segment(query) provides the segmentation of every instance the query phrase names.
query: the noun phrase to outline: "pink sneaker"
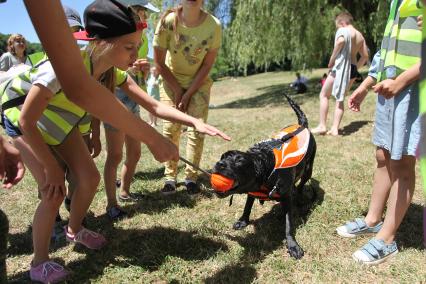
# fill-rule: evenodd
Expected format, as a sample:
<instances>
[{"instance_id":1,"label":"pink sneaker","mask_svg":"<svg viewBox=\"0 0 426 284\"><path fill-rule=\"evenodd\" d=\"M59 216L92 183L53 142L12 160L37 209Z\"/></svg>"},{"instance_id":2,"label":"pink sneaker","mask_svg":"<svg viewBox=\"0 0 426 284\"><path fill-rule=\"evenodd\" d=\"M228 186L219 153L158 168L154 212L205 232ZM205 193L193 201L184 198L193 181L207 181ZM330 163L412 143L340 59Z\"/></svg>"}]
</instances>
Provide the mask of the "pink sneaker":
<instances>
[{"instance_id":1,"label":"pink sneaker","mask_svg":"<svg viewBox=\"0 0 426 284\"><path fill-rule=\"evenodd\" d=\"M43 263L42 263L37 266L31 266L30 271L30 277L32 281L37 281L43 283L56 283L62 281L71 273L64 269L64 267L55 262L51 261L47 261Z\"/></svg>"},{"instance_id":2,"label":"pink sneaker","mask_svg":"<svg viewBox=\"0 0 426 284\"><path fill-rule=\"evenodd\" d=\"M76 243L80 243L87 247L87 248L94 249L99 249L103 247L106 243L107 241L102 235L83 227L82 228L78 233L74 235L68 232L67 227L68 226L64 226L67 241Z\"/></svg>"}]
</instances>

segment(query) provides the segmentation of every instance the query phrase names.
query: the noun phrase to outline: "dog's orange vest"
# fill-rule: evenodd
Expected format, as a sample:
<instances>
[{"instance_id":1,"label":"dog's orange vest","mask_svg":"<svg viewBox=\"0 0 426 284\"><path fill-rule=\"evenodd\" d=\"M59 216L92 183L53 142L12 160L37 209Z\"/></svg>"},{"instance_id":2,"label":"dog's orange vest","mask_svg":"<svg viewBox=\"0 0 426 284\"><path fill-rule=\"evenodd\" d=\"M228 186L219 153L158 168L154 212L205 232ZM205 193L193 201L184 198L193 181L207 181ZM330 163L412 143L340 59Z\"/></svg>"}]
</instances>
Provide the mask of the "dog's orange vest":
<instances>
[{"instance_id":1,"label":"dog's orange vest","mask_svg":"<svg viewBox=\"0 0 426 284\"><path fill-rule=\"evenodd\" d=\"M289 139L285 141L278 147L273 149L275 159L275 163L274 170L288 168L297 166L303 159L306 154L309 145L310 139L310 135L309 130L305 128L294 136ZM266 186L262 185L259 191L253 192L249 192L248 194L261 200L279 200L280 196L279 193L273 193L271 197L269 196L270 190ZM282 139L285 135L296 132L301 126L297 125L293 125L282 129L278 132L272 135L272 139Z\"/></svg>"}]
</instances>

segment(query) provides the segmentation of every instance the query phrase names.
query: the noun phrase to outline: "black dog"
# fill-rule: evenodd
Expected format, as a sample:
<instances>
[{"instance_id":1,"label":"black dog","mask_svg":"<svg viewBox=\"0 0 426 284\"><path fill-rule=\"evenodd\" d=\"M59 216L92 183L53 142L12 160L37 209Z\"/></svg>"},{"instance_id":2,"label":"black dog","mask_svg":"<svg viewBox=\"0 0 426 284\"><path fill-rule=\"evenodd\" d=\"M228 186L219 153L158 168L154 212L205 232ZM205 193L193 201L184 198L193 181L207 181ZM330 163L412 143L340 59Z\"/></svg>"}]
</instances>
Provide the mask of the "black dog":
<instances>
[{"instance_id":1,"label":"black dog","mask_svg":"<svg viewBox=\"0 0 426 284\"><path fill-rule=\"evenodd\" d=\"M223 190L215 189L219 197L224 197L237 193L244 193L248 194L243 214L233 227L238 230L247 226L254 201L257 197L262 201L267 200L274 200L279 201L284 212L285 237L289 254L299 260L305 253L294 238L293 213L295 199L301 198L301 192L306 182L311 178L316 149L316 143L313 135L309 132L307 118L296 103L284 94L297 116L299 125L284 128L278 136L255 145L246 152L236 151L229 151L223 154L213 169L213 174L221 175L234 181L232 188Z\"/></svg>"}]
</instances>

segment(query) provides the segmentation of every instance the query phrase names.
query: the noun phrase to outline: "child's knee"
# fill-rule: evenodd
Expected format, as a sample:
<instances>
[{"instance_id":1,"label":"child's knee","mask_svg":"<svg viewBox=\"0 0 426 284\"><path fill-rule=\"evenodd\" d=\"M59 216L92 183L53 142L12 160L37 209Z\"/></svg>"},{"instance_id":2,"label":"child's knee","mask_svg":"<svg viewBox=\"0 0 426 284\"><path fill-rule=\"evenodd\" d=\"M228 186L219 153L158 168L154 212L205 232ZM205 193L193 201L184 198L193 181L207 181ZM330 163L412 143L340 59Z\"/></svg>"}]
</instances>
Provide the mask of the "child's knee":
<instances>
[{"instance_id":1,"label":"child's knee","mask_svg":"<svg viewBox=\"0 0 426 284\"><path fill-rule=\"evenodd\" d=\"M382 167L386 166L389 161L389 156L385 149L381 149L380 148L376 150L376 160L378 167Z\"/></svg>"},{"instance_id":2,"label":"child's knee","mask_svg":"<svg viewBox=\"0 0 426 284\"><path fill-rule=\"evenodd\" d=\"M123 154L122 150L119 150L115 151L108 151L107 155L107 159L108 163L115 165L117 165L121 162Z\"/></svg>"},{"instance_id":3,"label":"child's knee","mask_svg":"<svg viewBox=\"0 0 426 284\"><path fill-rule=\"evenodd\" d=\"M126 163L129 163L136 164L139 160L141 156L141 149L139 148L140 149L135 149L130 152L129 153L126 158Z\"/></svg>"}]
</instances>

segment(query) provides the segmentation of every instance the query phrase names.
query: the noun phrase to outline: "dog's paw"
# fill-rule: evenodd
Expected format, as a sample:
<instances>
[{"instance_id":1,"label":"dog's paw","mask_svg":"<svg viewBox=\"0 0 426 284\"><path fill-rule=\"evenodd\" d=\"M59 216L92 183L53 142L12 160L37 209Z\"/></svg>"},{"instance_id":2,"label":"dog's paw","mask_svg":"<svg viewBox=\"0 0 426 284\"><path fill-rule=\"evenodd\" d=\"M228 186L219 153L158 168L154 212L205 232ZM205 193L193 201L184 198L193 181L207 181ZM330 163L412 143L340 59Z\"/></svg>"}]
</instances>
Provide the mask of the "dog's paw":
<instances>
[{"instance_id":1,"label":"dog's paw","mask_svg":"<svg viewBox=\"0 0 426 284\"><path fill-rule=\"evenodd\" d=\"M236 230L240 230L245 228L246 226L247 228L248 222L248 221L243 220L239 220L233 224L233 229Z\"/></svg>"},{"instance_id":2,"label":"dog's paw","mask_svg":"<svg viewBox=\"0 0 426 284\"><path fill-rule=\"evenodd\" d=\"M304 252L302 248L300 246L296 245L290 247L288 247L287 251L290 255L291 256L296 259L300 259L304 256Z\"/></svg>"}]
</instances>

